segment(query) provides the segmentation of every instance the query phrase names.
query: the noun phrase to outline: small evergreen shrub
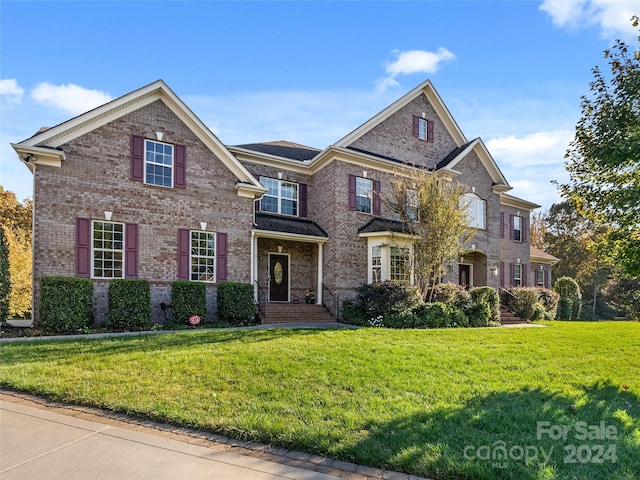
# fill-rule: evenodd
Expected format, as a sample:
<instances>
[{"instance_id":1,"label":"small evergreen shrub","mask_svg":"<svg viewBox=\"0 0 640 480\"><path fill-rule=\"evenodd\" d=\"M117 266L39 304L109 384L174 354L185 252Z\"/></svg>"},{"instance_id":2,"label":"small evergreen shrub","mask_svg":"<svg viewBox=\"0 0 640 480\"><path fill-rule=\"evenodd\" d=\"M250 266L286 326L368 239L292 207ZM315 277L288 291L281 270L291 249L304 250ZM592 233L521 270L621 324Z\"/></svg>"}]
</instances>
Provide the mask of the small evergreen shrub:
<instances>
[{"instance_id":1,"label":"small evergreen shrub","mask_svg":"<svg viewBox=\"0 0 640 480\"><path fill-rule=\"evenodd\" d=\"M422 328L443 328L450 325L449 307L444 302L435 302L431 303L426 303L422 304L414 310L418 325Z\"/></svg>"},{"instance_id":2,"label":"small evergreen shrub","mask_svg":"<svg viewBox=\"0 0 640 480\"><path fill-rule=\"evenodd\" d=\"M408 312L403 312L401 313L394 313L384 316L381 320L381 325L378 325L379 322L377 318L372 319L369 324L371 326L383 326L389 328L399 329L416 328L425 328L424 326L420 326L419 319L414 313Z\"/></svg>"},{"instance_id":3,"label":"small evergreen shrub","mask_svg":"<svg viewBox=\"0 0 640 480\"><path fill-rule=\"evenodd\" d=\"M557 320L571 320L573 306L572 304L573 302L571 298L565 296L561 296L558 302L557 313Z\"/></svg>"},{"instance_id":4,"label":"small evergreen shrub","mask_svg":"<svg viewBox=\"0 0 640 480\"><path fill-rule=\"evenodd\" d=\"M570 319L579 319L581 314L582 304L582 297L579 285L573 278L565 276L557 279L553 286L553 290L558 293L560 297L568 297L572 302L571 316L563 319L569 320Z\"/></svg>"},{"instance_id":5,"label":"small evergreen shrub","mask_svg":"<svg viewBox=\"0 0 640 480\"><path fill-rule=\"evenodd\" d=\"M537 320L552 320L556 318L556 314L558 301L560 297L558 293L552 290L544 288L537 288L539 303L543 311L543 315L539 318L534 318Z\"/></svg>"},{"instance_id":6,"label":"small evergreen shrub","mask_svg":"<svg viewBox=\"0 0 640 480\"><path fill-rule=\"evenodd\" d=\"M433 301L443 303L449 306L453 306L463 308L467 306L472 300L469 291L463 286L454 284L449 282L450 283L442 283L436 286L433 297Z\"/></svg>"},{"instance_id":7,"label":"small evergreen shrub","mask_svg":"<svg viewBox=\"0 0 640 480\"><path fill-rule=\"evenodd\" d=\"M488 304L491 314L489 319L493 322L500 322L500 300L498 292L494 288L487 286L478 287L472 288L469 292L471 299L474 303L485 302Z\"/></svg>"},{"instance_id":8,"label":"small evergreen shrub","mask_svg":"<svg viewBox=\"0 0 640 480\"><path fill-rule=\"evenodd\" d=\"M108 326L114 330L136 331L148 329L151 323L151 301L150 286L148 280L138 279L114 279L109 282L108 299L109 308L108 319Z\"/></svg>"},{"instance_id":9,"label":"small evergreen shrub","mask_svg":"<svg viewBox=\"0 0 640 480\"><path fill-rule=\"evenodd\" d=\"M361 307L350 300L344 300L342 309L341 322L344 323L359 326L364 326L368 324L369 319L367 314ZM370 325L373 326L382 326L382 324L378 325ZM381 318L380 322L383 320Z\"/></svg>"},{"instance_id":10,"label":"small evergreen shrub","mask_svg":"<svg viewBox=\"0 0 640 480\"><path fill-rule=\"evenodd\" d=\"M255 321L255 312L254 289L252 285L248 283L230 282L223 282L218 285L217 293L218 313L218 320L234 326L243 325L252 325Z\"/></svg>"},{"instance_id":11,"label":"small evergreen shrub","mask_svg":"<svg viewBox=\"0 0 640 480\"><path fill-rule=\"evenodd\" d=\"M471 327L486 327L491 325L492 319L491 321L492 315L491 308L487 302L483 300L481 300L472 303L465 308L465 313Z\"/></svg>"},{"instance_id":12,"label":"small evergreen shrub","mask_svg":"<svg viewBox=\"0 0 640 480\"><path fill-rule=\"evenodd\" d=\"M408 284L388 281L372 284L364 284L356 288L358 295L358 304L363 311L367 314L368 318L373 318L390 314L408 312L412 311L415 307L421 303L421 298L417 288Z\"/></svg>"},{"instance_id":13,"label":"small evergreen shrub","mask_svg":"<svg viewBox=\"0 0 640 480\"><path fill-rule=\"evenodd\" d=\"M88 327L94 320L92 300L93 292L93 284L90 279L70 277L49 276L41 278L40 289L40 315L39 326L46 331L56 333L76 332Z\"/></svg>"},{"instance_id":14,"label":"small evergreen shrub","mask_svg":"<svg viewBox=\"0 0 640 480\"><path fill-rule=\"evenodd\" d=\"M171 284L171 308L174 322L189 323L189 318L193 315L197 315L204 321L206 313L206 286L204 282L176 281Z\"/></svg>"}]
</instances>

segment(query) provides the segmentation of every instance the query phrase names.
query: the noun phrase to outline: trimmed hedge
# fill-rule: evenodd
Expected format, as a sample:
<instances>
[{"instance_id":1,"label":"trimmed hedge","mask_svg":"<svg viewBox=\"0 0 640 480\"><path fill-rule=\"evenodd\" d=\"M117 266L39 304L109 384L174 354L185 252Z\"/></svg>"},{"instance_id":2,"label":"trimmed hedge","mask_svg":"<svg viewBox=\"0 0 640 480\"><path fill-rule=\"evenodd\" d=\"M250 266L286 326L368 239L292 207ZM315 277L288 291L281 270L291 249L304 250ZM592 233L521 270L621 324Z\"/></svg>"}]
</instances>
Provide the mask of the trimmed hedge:
<instances>
[{"instance_id":1,"label":"trimmed hedge","mask_svg":"<svg viewBox=\"0 0 640 480\"><path fill-rule=\"evenodd\" d=\"M494 288L487 286L478 287L472 288L469 292L471 299L474 303L486 302L489 307L490 313L490 321L500 323L500 300L498 292Z\"/></svg>"},{"instance_id":2,"label":"trimmed hedge","mask_svg":"<svg viewBox=\"0 0 640 480\"><path fill-rule=\"evenodd\" d=\"M176 281L171 284L171 308L174 322L189 323L189 318L193 315L197 315L204 321L206 314L206 286L204 282Z\"/></svg>"},{"instance_id":3,"label":"trimmed hedge","mask_svg":"<svg viewBox=\"0 0 640 480\"><path fill-rule=\"evenodd\" d=\"M450 283L442 283L437 285L433 294L433 302L441 302L451 307L456 306L454 307L464 308L469 305L472 301L469 291L463 286L448 282Z\"/></svg>"},{"instance_id":4,"label":"trimmed hedge","mask_svg":"<svg viewBox=\"0 0 640 480\"><path fill-rule=\"evenodd\" d=\"M573 307L573 300L569 297L564 296L559 299L557 310L557 320L571 320L572 313Z\"/></svg>"},{"instance_id":5,"label":"trimmed hedge","mask_svg":"<svg viewBox=\"0 0 640 480\"><path fill-rule=\"evenodd\" d=\"M228 282L223 282L218 285L217 293L218 313L218 320L235 326L240 325L250 325L255 323L255 311L254 288L250 283Z\"/></svg>"},{"instance_id":6,"label":"trimmed hedge","mask_svg":"<svg viewBox=\"0 0 640 480\"><path fill-rule=\"evenodd\" d=\"M141 279L115 279L110 281L108 292L109 311L108 316L108 327L116 330L135 331L142 330L149 327L151 322L151 297L149 281Z\"/></svg>"},{"instance_id":7,"label":"trimmed hedge","mask_svg":"<svg viewBox=\"0 0 640 480\"><path fill-rule=\"evenodd\" d=\"M52 276L42 277L40 284L40 315L39 326L46 331L56 333L76 332L85 328L92 324L94 319L92 300L93 292L93 284L90 279L83 278Z\"/></svg>"}]
</instances>

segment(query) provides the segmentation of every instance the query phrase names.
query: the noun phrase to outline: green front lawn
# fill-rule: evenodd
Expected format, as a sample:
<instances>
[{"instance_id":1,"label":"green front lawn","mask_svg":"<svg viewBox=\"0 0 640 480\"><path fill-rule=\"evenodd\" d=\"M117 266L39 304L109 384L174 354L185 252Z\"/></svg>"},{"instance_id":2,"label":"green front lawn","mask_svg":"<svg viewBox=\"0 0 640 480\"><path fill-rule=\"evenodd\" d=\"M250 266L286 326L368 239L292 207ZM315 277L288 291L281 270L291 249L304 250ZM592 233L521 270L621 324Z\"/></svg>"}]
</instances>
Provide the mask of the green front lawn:
<instances>
[{"instance_id":1,"label":"green front lawn","mask_svg":"<svg viewBox=\"0 0 640 480\"><path fill-rule=\"evenodd\" d=\"M420 330L270 330L197 332L103 339L0 344L0 385L62 400L109 408L168 422L369 465L440 479L635 479L640 477L640 323L612 322L552 322L547 328ZM506 458L492 458L502 452L506 448Z\"/></svg>"}]
</instances>

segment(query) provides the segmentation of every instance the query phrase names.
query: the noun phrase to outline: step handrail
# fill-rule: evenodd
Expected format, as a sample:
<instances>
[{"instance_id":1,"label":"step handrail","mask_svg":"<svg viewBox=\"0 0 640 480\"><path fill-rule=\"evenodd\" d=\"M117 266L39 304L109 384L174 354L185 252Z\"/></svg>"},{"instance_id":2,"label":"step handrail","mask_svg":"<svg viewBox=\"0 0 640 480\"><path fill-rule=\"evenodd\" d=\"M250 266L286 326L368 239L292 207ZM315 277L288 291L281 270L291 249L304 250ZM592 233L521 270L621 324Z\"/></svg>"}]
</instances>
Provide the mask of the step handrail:
<instances>
[{"instance_id":1,"label":"step handrail","mask_svg":"<svg viewBox=\"0 0 640 480\"><path fill-rule=\"evenodd\" d=\"M266 294L264 290L257 280L254 280L257 291L257 299L256 304L261 317L266 317Z\"/></svg>"}]
</instances>

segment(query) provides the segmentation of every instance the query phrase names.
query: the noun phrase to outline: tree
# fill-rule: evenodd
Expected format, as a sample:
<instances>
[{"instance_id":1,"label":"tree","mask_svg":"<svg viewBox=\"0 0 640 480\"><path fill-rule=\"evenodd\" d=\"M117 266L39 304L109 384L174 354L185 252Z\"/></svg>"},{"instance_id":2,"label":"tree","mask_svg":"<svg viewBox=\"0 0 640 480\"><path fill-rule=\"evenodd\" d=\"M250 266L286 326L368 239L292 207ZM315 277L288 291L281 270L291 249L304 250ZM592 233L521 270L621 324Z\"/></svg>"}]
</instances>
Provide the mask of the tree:
<instances>
[{"instance_id":1,"label":"tree","mask_svg":"<svg viewBox=\"0 0 640 480\"><path fill-rule=\"evenodd\" d=\"M8 317L9 307L9 297L11 290L11 285L9 267L9 250L4 227L0 226L0 322L6 321Z\"/></svg>"},{"instance_id":2,"label":"tree","mask_svg":"<svg viewBox=\"0 0 640 480\"><path fill-rule=\"evenodd\" d=\"M537 212L532 215L530 225L530 244L540 250L547 251L547 214L544 212Z\"/></svg>"},{"instance_id":3,"label":"tree","mask_svg":"<svg viewBox=\"0 0 640 480\"><path fill-rule=\"evenodd\" d=\"M32 259L31 250L32 228L32 216L33 202L27 198L22 205L17 199L14 193L6 190L0 185L0 221L8 248L8 264L10 284L10 292L8 298L8 314L12 317L22 317L27 316L31 308L32 274Z\"/></svg>"},{"instance_id":4,"label":"tree","mask_svg":"<svg viewBox=\"0 0 640 480\"><path fill-rule=\"evenodd\" d=\"M615 256L627 274L635 275L640 274L640 48L631 54L625 42L617 40L611 49L605 50L604 57L608 59L611 75L606 77L597 66L593 69L594 79L590 84L591 97L583 96L581 102L582 116L576 127L576 134L565 156L568 160L566 164L570 179L569 183L560 185L562 195L574 205L578 212L597 224L608 224L611 230L608 241L616 245ZM632 19L634 27L638 26L639 18L635 15Z\"/></svg>"},{"instance_id":5,"label":"tree","mask_svg":"<svg viewBox=\"0 0 640 480\"><path fill-rule=\"evenodd\" d=\"M413 248L413 266L415 282L424 299L430 300L435 286L445 274L445 267L447 263L458 256L463 249L463 245L475 235L475 230L468 226L468 219L466 207L461 201L466 190L464 186L423 170L415 170L407 175L396 175L392 184L391 194L383 199L401 219L404 226L404 234L410 237Z\"/></svg>"}]
</instances>

